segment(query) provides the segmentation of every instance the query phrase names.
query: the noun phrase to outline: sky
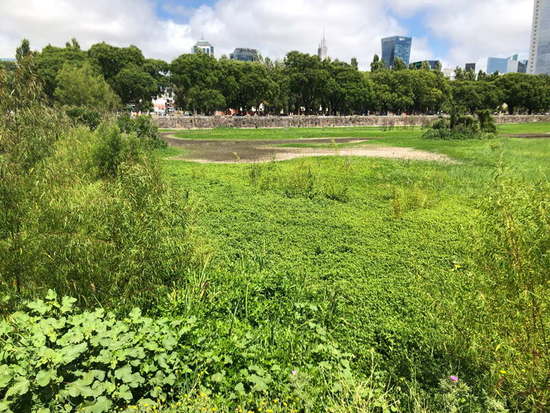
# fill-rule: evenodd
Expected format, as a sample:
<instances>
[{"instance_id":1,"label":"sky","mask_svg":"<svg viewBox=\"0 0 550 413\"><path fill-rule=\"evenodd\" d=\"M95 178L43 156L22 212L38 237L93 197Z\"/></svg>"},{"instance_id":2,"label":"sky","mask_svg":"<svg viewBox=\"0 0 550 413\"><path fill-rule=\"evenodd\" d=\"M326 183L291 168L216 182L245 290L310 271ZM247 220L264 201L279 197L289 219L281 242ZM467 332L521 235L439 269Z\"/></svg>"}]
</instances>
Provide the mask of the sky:
<instances>
[{"instance_id":1,"label":"sky","mask_svg":"<svg viewBox=\"0 0 550 413\"><path fill-rule=\"evenodd\" d=\"M84 49L100 41L119 46L136 45L142 49L146 57L158 58L170 61L184 53L189 53L194 43L203 37L214 45L216 56L228 55L236 47L258 48L262 55L279 60L292 50L315 54L325 30L330 57L348 62L355 56L363 69L367 69L375 54L380 54L380 38L393 35L409 35L413 37L411 61L437 59L442 61L444 67L453 67L475 61L480 69L485 69L487 56L506 57L516 54L527 59L534 0L0 0L0 57L13 57L17 46L23 38L28 38L33 49L40 49L48 44L62 46L74 36Z\"/></svg>"}]
</instances>

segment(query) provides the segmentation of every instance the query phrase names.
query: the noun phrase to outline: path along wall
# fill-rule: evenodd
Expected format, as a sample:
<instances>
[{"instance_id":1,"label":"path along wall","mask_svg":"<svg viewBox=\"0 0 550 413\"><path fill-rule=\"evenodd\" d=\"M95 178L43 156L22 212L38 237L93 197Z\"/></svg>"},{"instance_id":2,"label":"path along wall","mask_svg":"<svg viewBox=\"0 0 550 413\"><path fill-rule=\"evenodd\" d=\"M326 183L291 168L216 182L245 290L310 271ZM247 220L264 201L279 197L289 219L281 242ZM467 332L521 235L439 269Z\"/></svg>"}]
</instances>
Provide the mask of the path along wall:
<instances>
[{"instance_id":1,"label":"path along wall","mask_svg":"<svg viewBox=\"0 0 550 413\"><path fill-rule=\"evenodd\" d=\"M242 117L234 116L168 116L154 118L159 128L172 129L202 129L225 128L280 128L303 127L342 127L365 126L426 126L435 120L438 116L285 116L246 116ZM503 115L495 117L496 124L510 123L550 122L550 115Z\"/></svg>"}]
</instances>

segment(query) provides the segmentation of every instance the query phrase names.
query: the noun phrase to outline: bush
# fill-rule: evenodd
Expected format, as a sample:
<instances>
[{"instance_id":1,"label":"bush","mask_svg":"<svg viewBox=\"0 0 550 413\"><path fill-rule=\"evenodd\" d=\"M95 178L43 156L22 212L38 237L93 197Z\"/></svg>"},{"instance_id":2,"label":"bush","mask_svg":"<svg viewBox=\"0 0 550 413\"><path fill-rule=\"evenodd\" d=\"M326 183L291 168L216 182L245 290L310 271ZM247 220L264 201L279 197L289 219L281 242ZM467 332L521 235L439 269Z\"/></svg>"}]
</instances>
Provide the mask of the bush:
<instances>
[{"instance_id":1,"label":"bush","mask_svg":"<svg viewBox=\"0 0 550 413\"><path fill-rule=\"evenodd\" d=\"M89 109L85 107L74 107L67 110L66 109L66 113L73 122L78 125L82 125L86 126L92 130L94 130L100 125L102 118L100 113L96 111Z\"/></svg>"},{"instance_id":2,"label":"bush","mask_svg":"<svg viewBox=\"0 0 550 413\"><path fill-rule=\"evenodd\" d=\"M118 319L112 314L100 309L93 312L75 312L73 306L76 300L66 297L59 301L55 292L50 291L45 300L38 300L30 303L26 312L15 313L8 319L0 322L0 411L9 413L14 412L69 412L78 411L94 413L108 412L134 405L152 405L157 401L167 401L178 387L180 379L188 370L176 350L193 327L193 321L172 321L165 319L154 320L142 316L140 310L134 310L125 319Z\"/></svg>"},{"instance_id":3,"label":"bush","mask_svg":"<svg viewBox=\"0 0 550 413\"><path fill-rule=\"evenodd\" d=\"M496 128L489 112L479 111L478 118L468 115L462 115L452 114L451 119L441 118L436 120L428 130L422 136L426 139L449 140L487 139L495 138L494 132Z\"/></svg>"},{"instance_id":4,"label":"bush","mask_svg":"<svg viewBox=\"0 0 550 413\"><path fill-rule=\"evenodd\" d=\"M482 205L484 220L478 246L478 259L486 274L481 285L482 305L487 314L479 328L480 334L479 341L483 343L487 356L493 362L494 385L499 393L510 395L509 400L514 402L513 411L542 411L550 405L550 394L548 390L550 359L550 345L548 341L550 334L550 312L548 270L550 266L550 185L546 182L534 183L514 180L504 176L499 176L494 190L489 193Z\"/></svg>"},{"instance_id":5,"label":"bush","mask_svg":"<svg viewBox=\"0 0 550 413\"><path fill-rule=\"evenodd\" d=\"M152 149L166 147L166 143L161 139L158 128L154 123L150 116L142 115L132 118L129 114L125 114L118 117L117 124L121 131L127 134L134 134L139 138L144 140Z\"/></svg>"}]
</instances>

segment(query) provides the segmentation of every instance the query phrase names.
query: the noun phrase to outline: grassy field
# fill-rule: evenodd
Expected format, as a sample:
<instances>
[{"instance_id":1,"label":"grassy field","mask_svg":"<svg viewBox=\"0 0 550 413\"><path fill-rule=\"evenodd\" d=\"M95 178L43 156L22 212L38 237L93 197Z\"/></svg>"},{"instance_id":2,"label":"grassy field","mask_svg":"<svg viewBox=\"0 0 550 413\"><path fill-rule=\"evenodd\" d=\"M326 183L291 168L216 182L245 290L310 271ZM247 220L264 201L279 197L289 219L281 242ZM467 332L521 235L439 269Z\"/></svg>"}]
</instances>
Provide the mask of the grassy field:
<instances>
[{"instance_id":1,"label":"grassy field","mask_svg":"<svg viewBox=\"0 0 550 413\"><path fill-rule=\"evenodd\" d=\"M491 411L487 405L501 402L487 399L486 394L500 395L502 403L521 410L521 401L505 399L517 381L503 378L503 371L515 371L508 358L482 350L484 311L478 304L486 273L477 260L482 230L481 206L499 185L495 176L505 176L520 183L547 183L550 170L550 140L497 139L489 141L446 142L422 140L420 129L337 128L333 129L178 131L178 137L193 139L270 139L320 137L376 137L372 143L411 147L444 153L459 161L455 164L359 158L313 158L261 165L210 165L164 160L164 168L173 183L192 200L198 212L197 239L204 240L203 252L212 258L204 271L194 277L192 289L206 289L201 299L177 299L165 309L171 314L193 315L218 328L229 320L249 335L253 346L260 346L264 363L284 359L288 365L310 365L315 356L309 336L311 329L321 329L345 358L351 363L353 373L378 393L378 402L394 406L399 411L450 411ZM508 125L499 128L499 133L532 133L550 130L550 124ZM445 379L456 374L467 388L460 391L446 389ZM346 411L370 411L360 404ZM352 407L354 387L346 397ZM438 399L440 393L446 394L443 401Z\"/></svg>"},{"instance_id":2,"label":"grassy field","mask_svg":"<svg viewBox=\"0 0 550 413\"><path fill-rule=\"evenodd\" d=\"M358 137L408 137L412 135L422 135L422 129L418 127L396 127L391 130L379 127L354 127L352 128L298 128L276 129L223 129L223 128L207 130L174 130L175 136L184 139L240 139L244 140L251 139L294 139L317 138ZM498 130L499 134L542 133L550 133L550 123L532 123L528 124L515 124L499 125ZM169 129L165 129L161 131L168 132L174 131Z\"/></svg>"}]
</instances>

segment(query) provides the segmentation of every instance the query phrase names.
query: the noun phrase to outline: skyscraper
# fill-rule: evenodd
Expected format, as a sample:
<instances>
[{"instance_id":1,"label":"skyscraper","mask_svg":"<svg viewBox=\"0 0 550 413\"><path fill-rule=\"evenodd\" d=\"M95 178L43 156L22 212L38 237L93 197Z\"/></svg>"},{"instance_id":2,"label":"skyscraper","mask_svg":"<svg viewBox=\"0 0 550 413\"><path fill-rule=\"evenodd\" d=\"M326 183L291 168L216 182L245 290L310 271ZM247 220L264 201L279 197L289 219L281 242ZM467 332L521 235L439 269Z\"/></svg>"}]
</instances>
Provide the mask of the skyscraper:
<instances>
[{"instance_id":1,"label":"skyscraper","mask_svg":"<svg viewBox=\"0 0 550 413\"><path fill-rule=\"evenodd\" d=\"M535 74L539 74L543 73L550 74L550 0L535 0L533 22L531 38L530 53L528 64L528 73Z\"/></svg>"},{"instance_id":2,"label":"skyscraper","mask_svg":"<svg viewBox=\"0 0 550 413\"><path fill-rule=\"evenodd\" d=\"M324 60L328 58L328 50L325 33L323 33L323 38L319 46L318 51L318 56L320 60Z\"/></svg>"},{"instance_id":3,"label":"skyscraper","mask_svg":"<svg viewBox=\"0 0 550 413\"><path fill-rule=\"evenodd\" d=\"M196 43L192 50L193 54L203 53L210 56L214 56L214 48L209 42L204 40L205 39L201 39L200 41Z\"/></svg>"},{"instance_id":4,"label":"skyscraper","mask_svg":"<svg viewBox=\"0 0 550 413\"><path fill-rule=\"evenodd\" d=\"M254 62L259 61L260 57L258 51L259 50L247 48L236 48L233 53L230 54L230 58L231 60L235 60L247 62Z\"/></svg>"},{"instance_id":5,"label":"skyscraper","mask_svg":"<svg viewBox=\"0 0 550 413\"><path fill-rule=\"evenodd\" d=\"M394 37L382 38L382 59L387 67L393 67L396 58L400 58L407 66L410 60L411 47L412 43L412 38L408 37L400 36L392 36Z\"/></svg>"},{"instance_id":6,"label":"skyscraper","mask_svg":"<svg viewBox=\"0 0 550 413\"><path fill-rule=\"evenodd\" d=\"M524 73L527 65L527 61L518 61L518 56L517 54L507 58L500 58L492 57L488 58L487 71L488 74L493 74L497 71L499 74L514 73Z\"/></svg>"}]
</instances>

